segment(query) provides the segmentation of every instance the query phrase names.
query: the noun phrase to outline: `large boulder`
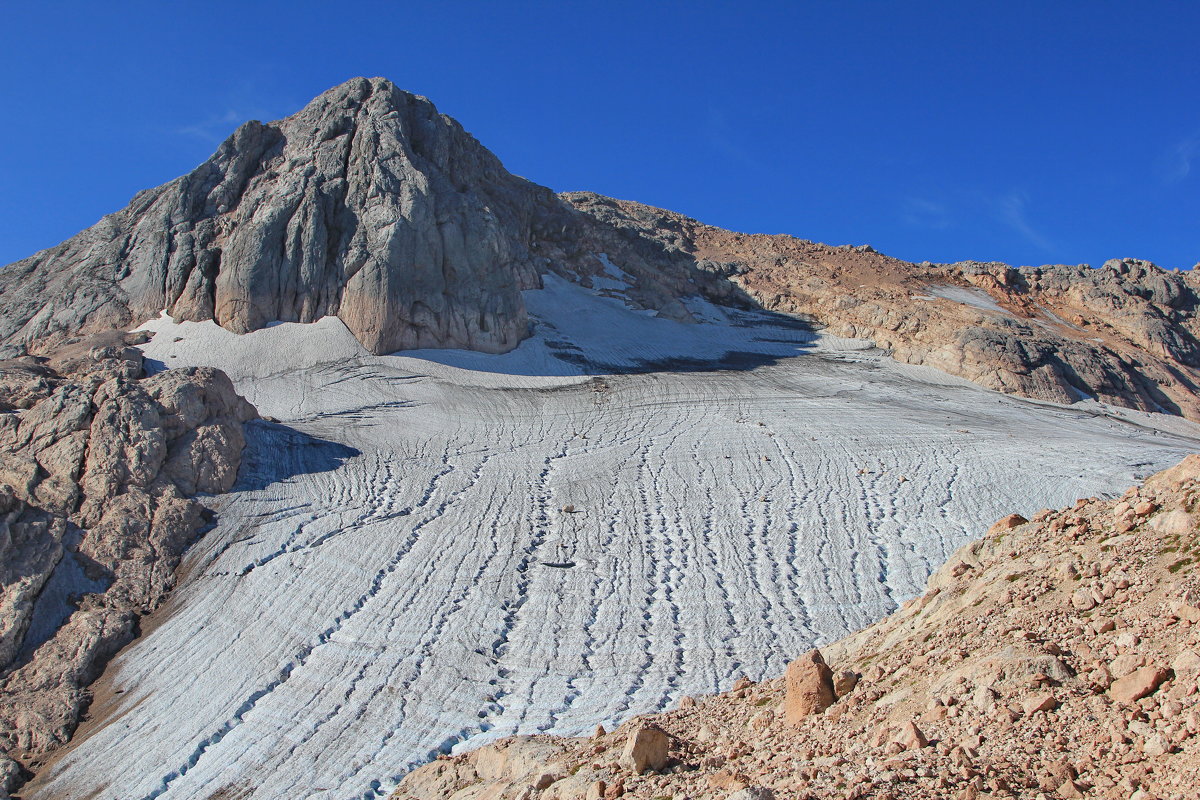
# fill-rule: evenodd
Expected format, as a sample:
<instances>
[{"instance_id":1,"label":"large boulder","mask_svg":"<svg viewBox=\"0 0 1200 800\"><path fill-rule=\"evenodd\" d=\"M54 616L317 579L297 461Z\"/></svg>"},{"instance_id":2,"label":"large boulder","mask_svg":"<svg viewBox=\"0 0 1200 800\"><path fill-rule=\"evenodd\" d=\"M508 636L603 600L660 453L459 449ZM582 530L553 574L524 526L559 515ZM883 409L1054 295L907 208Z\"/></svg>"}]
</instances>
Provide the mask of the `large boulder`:
<instances>
[{"instance_id":1,"label":"large boulder","mask_svg":"<svg viewBox=\"0 0 1200 800\"><path fill-rule=\"evenodd\" d=\"M833 704L836 698L834 689L832 672L825 662L819 650L814 649L788 664L785 676L786 691L785 702L785 719L793 725L801 724L808 716L820 713Z\"/></svg>"},{"instance_id":2,"label":"large boulder","mask_svg":"<svg viewBox=\"0 0 1200 800\"><path fill-rule=\"evenodd\" d=\"M630 731L619 763L637 774L664 769L667 763L670 740L668 734L659 728L651 726L640 726Z\"/></svg>"}]
</instances>

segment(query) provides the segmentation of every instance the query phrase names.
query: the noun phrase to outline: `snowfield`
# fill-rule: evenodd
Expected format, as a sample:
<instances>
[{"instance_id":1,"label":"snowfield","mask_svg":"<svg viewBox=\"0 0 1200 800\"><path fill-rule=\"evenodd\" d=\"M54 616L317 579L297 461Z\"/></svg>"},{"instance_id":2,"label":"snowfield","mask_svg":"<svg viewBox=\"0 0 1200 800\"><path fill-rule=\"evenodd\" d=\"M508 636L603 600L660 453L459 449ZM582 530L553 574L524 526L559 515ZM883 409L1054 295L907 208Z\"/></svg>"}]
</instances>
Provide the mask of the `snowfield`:
<instances>
[{"instance_id":1,"label":"snowfield","mask_svg":"<svg viewBox=\"0 0 1200 800\"><path fill-rule=\"evenodd\" d=\"M240 337L207 323L149 322L156 337L143 350L163 367L202 364L222 367L271 422L253 423L238 490L211 501L218 523L186 556L178 590L98 682L90 721L30 788L29 798L335 799L382 796L404 772L439 751L468 748L511 733L580 733L730 685L742 673L758 678L779 673L790 657L872 622L920 591L931 568L1002 515L1065 505L1078 497L1114 492L1200 448L1200 429L1180 420L1084 404L1065 408L1005 397L930 370L897 365L864 342L818 337L771 315L728 312L695 299L688 306L704 324L677 323L624 305L620 270L613 268L589 290L548 275L545 290L526 293L536 335L501 357L445 350L371 357L335 318L310 325L281 324Z\"/></svg>"}]
</instances>

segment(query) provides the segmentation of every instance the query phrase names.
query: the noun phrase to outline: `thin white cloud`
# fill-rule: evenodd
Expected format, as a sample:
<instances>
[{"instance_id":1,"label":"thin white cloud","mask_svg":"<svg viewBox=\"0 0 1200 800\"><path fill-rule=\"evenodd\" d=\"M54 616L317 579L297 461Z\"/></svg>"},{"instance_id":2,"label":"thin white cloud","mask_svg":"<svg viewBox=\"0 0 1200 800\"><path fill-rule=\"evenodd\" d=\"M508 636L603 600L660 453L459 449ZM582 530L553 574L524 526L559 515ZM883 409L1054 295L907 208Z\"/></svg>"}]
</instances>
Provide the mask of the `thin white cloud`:
<instances>
[{"instance_id":1,"label":"thin white cloud","mask_svg":"<svg viewBox=\"0 0 1200 800\"><path fill-rule=\"evenodd\" d=\"M1164 182L1170 184L1181 182L1190 175L1194 161L1200 154L1200 132L1197 132L1177 142L1166 150L1161 157L1159 166L1161 176Z\"/></svg>"},{"instance_id":2,"label":"thin white cloud","mask_svg":"<svg viewBox=\"0 0 1200 800\"><path fill-rule=\"evenodd\" d=\"M297 109L287 109L279 105L279 98L271 96L261 81L245 80L238 84L228 87L216 101L217 107L224 110L210 112L207 116L172 129L178 135L199 139L207 143L218 143L225 140L240 124L253 119L267 121L280 118Z\"/></svg>"},{"instance_id":3,"label":"thin white cloud","mask_svg":"<svg viewBox=\"0 0 1200 800\"><path fill-rule=\"evenodd\" d=\"M902 200L900 214L902 221L911 226L930 229L942 230L951 226L950 209L943 203L916 197L909 197Z\"/></svg>"},{"instance_id":4,"label":"thin white cloud","mask_svg":"<svg viewBox=\"0 0 1200 800\"><path fill-rule=\"evenodd\" d=\"M228 137L238 125L254 116L230 108L222 114L212 116L204 120L175 129L177 134L194 137L207 141L219 142Z\"/></svg>"},{"instance_id":5,"label":"thin white cloud","mask_svg":"<svg viewBox=\"0 0 1200 800\"><path fill-rule=\"evenodd\" d=\"M1030 220L1027 212L1028 196L1022 192L1011 192L996 199L995 204L996 213L999 220L1024 238L1030 243L1046 251L1052 251L1056 249L1053 243L1034 227Z\"/></svg>"}]
</instances>

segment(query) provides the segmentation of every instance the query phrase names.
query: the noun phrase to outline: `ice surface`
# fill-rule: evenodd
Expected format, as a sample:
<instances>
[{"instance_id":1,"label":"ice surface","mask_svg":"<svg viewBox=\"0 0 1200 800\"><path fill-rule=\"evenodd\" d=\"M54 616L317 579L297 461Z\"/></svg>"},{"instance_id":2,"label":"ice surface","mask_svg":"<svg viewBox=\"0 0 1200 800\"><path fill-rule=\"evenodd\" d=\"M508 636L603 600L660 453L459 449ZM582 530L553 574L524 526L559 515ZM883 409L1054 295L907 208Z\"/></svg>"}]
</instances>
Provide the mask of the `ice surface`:
<instances>
[{"instance_id":1,"label":"ice surface","mask_svg":"<svg viewBox=\"0 0 1200 800\"><path fill-rule=\"evenodd\" d=\"M591 280L593 288L600 291L621 292L630 288L631 277L611 261L605 253L600 253L596 256L601 263L604 271L604 276L594 276Z\"/></svg>"},{"instance_id":2,"label":"ice surface","mask_svg":"<svg viewBox=\"0 0 1200 800\"><path fill-rule=\"evenodd\" d=\"M948 285L937 285L929 287L929 293L934 296L974 307L979 309L1011 315L1011 313L1002 307L985 291L978 289Z\"/></svg>"},{"instance_id":3,"label":"ice surface","mask_svg":"<svg viewBox=\"0 0 1200 800\"><path fill-rule=\"evenodd\" d=\"M146 355L164 365L212 364L227 370L250 399L282 424L254 423L238 489L214 501L219 523L186 555L179 588L100 680L92 718L34 788L32 798L346 798L380 796L406 770L440 750L469 747L512 732L577 733L671 704L681 696L726 689L737 675L777 675L789 657L869 623L919 591L932 567L1005 513L1064 505L1078 497L1113 492L1197 449L1197 428L1180 420L1086 404L1065 408L1005 397L931 370L898 365L859 342L819 337L775 317L732 312L689 299L710 323L685 325L631 310L610 286L592 292L548 275L545 290L527 293L536 334L512 353L496 356L447 351L368 356L335 318L307 326L282 324L240 337L209 324L153 320Z\"/></svg>"}]
</instances>

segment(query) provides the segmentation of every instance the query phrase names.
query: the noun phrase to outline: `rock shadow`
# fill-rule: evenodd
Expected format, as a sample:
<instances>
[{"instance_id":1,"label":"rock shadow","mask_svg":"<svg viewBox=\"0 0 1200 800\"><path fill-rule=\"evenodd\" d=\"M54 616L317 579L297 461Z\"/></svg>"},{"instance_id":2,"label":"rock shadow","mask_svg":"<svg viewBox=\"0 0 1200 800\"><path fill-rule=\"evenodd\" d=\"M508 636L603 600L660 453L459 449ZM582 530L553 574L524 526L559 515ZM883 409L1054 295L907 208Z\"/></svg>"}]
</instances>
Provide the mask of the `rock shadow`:
<instances>
[{"instance_id":1,"label":"rock shadow","mask_svg":"<svg viewBox=\"0 0 1200 800\"><path fill-rule=\"evenodd\" d=\"M488 373L527 376L593 376L673 372L749 371L810 353L820 341L818 329L806 321L760 309L714 308L713 318L686 324L629 307L614 298L601 296L556 276L546 275L546 289L527 297L532 319L531 336L512 351L497 355L459 350L424 350L395 353L462 369Z\"/></svg>"},{"instance_id":2,"label":"rock shadow","mask_svg":"<svg viewBox=\"0 0 1200 800\"><path fill-rule=\"evenodd\" d=\"M273 484L301 475L321 473L335 470L348 460L361 454L359 450L349 446L315 437L281 424L264 420L253 420L244 425L246 443L237 480L231 492L261 490Z\"/></svg>"},{"instance_id":3,"label":"rock shadow","mask_svg":"<svg viewBox=\"0 0 1200 800\"><path fill-rule=\"evenodd\" d=\"M63 539L63 554L35 601L32 614L19 651L10 669L15 670L28 663L37 649L51 639L79 607L79 601L87 594L103 594L113 582L112 572L78 550L84 533L72 523Z\"/></svg>"}]
</instances>

